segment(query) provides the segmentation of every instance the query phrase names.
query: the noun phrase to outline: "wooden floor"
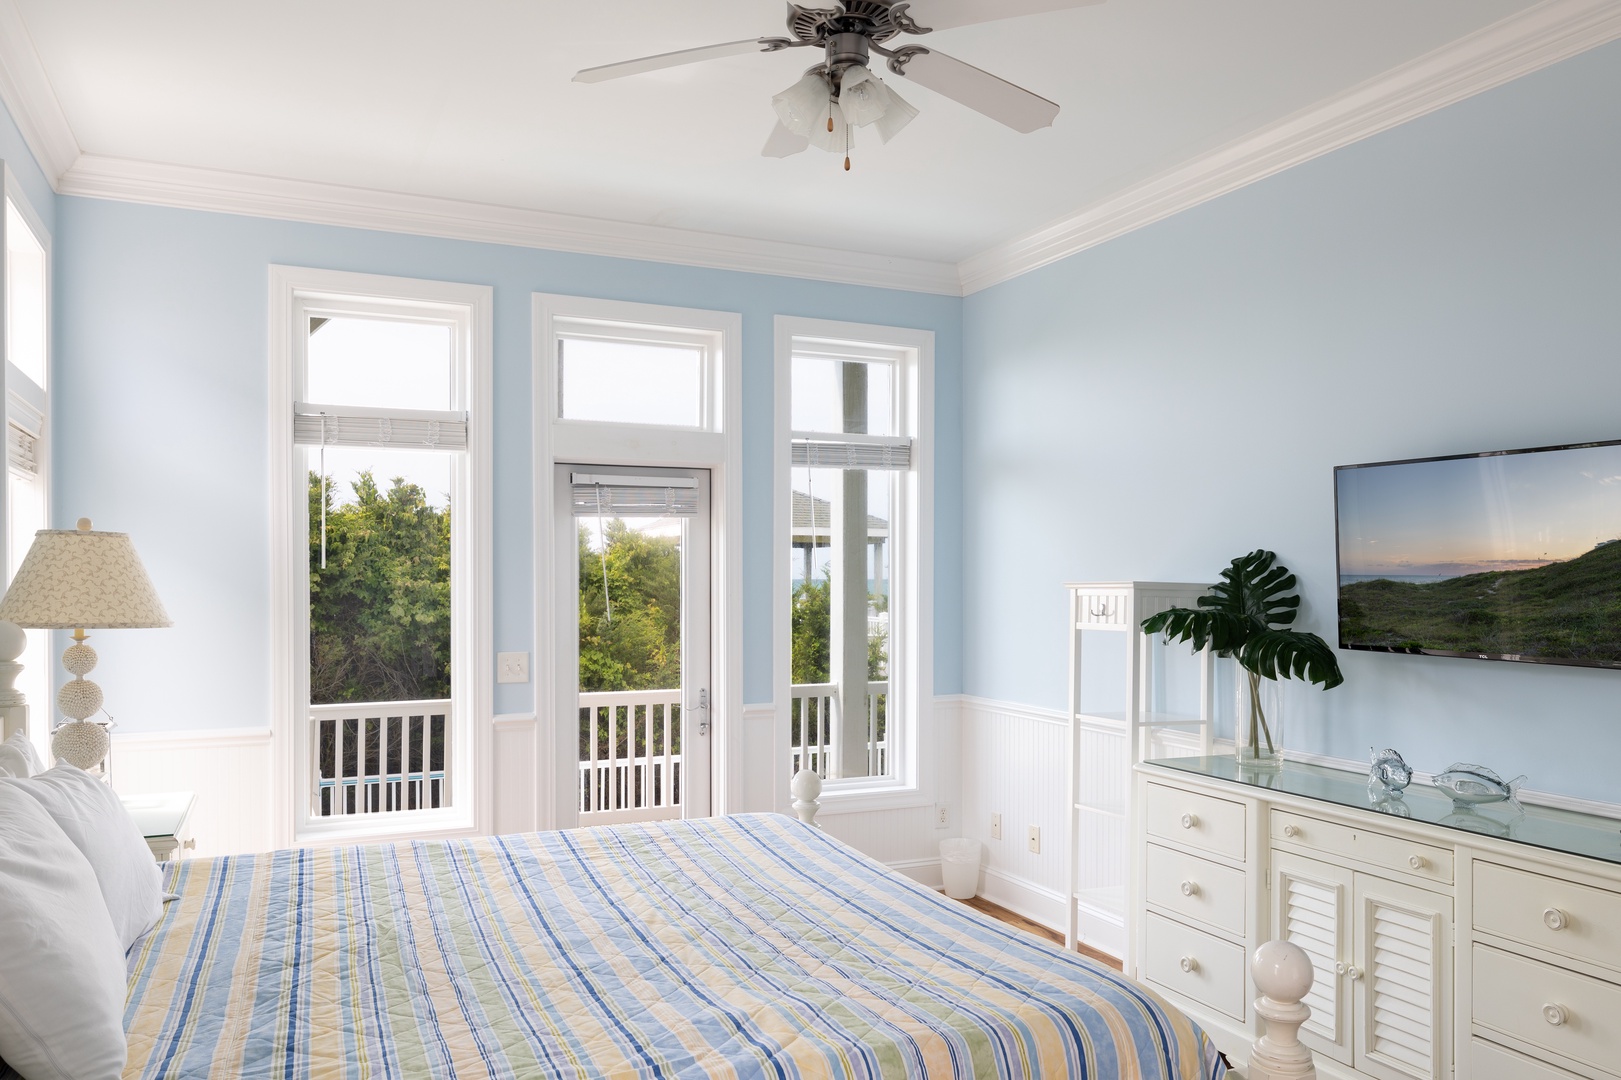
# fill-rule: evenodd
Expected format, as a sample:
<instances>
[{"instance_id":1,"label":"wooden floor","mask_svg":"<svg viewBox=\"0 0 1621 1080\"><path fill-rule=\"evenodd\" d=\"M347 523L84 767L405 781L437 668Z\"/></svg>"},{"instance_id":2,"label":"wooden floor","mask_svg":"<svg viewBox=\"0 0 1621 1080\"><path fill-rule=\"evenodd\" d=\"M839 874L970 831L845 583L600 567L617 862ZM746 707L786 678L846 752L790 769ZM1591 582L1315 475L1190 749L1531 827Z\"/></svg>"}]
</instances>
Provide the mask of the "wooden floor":
<instances>
[{"instance_id":1,"label":"wooden floor","mask_svg":"<svg viewBox=\"0 0 1621 1080\"><path fill-rule=\"evenodd\" d=\"M982 898L977 896L961 902L993 918L1059 945L1063 944L1064 934L1040 924ZM1083 945L1076 946L1078 952L1117 971L1123 970L1119 959Z\"/></svg>"}]
</instances>

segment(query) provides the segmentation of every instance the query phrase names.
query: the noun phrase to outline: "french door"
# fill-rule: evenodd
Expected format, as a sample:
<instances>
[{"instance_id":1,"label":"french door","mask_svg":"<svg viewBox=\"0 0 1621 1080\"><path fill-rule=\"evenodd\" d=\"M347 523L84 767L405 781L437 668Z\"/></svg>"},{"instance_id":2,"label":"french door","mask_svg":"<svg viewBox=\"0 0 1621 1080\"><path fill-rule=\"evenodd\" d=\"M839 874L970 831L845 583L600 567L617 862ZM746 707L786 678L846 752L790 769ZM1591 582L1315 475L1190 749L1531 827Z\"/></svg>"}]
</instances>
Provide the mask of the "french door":
<instances>
[{"instance_id":1,"label":"french door","mask_svg":"<svg viewBox=\"0 0 1621 1080\"><path fill-rule=\"evenodd\" d=\"M572 792L579 826L708 816L710 809L710 519L708 470L559 464L555 477L559 609L556 704L560 724L578 729L577 752L563 755L556 781Z\"/></svg>"}]
</instances>

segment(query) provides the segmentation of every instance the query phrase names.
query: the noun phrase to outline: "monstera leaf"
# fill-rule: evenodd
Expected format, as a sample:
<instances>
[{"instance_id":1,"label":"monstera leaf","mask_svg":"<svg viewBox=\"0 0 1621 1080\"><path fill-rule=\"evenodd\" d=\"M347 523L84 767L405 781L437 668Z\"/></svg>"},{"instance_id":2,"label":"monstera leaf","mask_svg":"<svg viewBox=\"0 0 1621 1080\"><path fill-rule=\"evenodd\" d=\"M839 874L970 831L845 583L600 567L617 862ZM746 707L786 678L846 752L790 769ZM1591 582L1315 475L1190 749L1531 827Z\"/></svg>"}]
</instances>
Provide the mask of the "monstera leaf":
<instances>
[{"instance_id":1,"label":"monstera leaf","mask_svg":"<svg viewBox=\"0 0 1621 1080\"><path fill-rule=\"evenodd\" d=\"M1293 591L1298 581L1287 568L1277 564L1274 552L1258 550L1233 560L1209 594L1198 599L1198 609L1170 608L1143 621L1142 630L1150 634L1163 633L1167 641L1190 641L1196 651L1209 646L1221 657L1232 657L1253 676L1271 679L1295 677L1331 689L1344 681L1332 649L1318 635L1288 629L1298 614L1300 599Z\"/></svg>"}]
</instances>

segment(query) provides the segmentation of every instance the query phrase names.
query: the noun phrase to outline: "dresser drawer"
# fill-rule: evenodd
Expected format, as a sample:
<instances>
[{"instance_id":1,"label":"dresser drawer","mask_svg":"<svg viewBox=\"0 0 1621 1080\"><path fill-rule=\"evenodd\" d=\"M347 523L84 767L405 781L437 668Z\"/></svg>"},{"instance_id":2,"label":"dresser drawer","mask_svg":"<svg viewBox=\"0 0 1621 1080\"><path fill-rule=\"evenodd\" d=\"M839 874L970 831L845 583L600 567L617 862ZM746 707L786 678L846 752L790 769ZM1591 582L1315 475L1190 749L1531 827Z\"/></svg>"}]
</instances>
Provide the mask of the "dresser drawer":
<instances>
[{"instance_id":1,"label":"dresser drawer","mask_svg":"<svg viewBox=\"0 0 1621 1080\"><path fill-rule=\"evenodd\" d=\"M1473 947L1473 1017L1476 1024L1496 1030L1533 1045L1600 1069L1612 1070L1621 1059L1621 987L1546 964L1478 944Z\"/></svg>"},{"instance_id":2,"label":"dresser drawer","mask_svg":"<svg viewBox=\"0 0 1621 1080\"><path fill-rule=\"evenodd\" d=\"M1238 860L1246 858L1246 808L1244 804L1150 782L1147 786L1145 813L1145 828L1150 835Z\"/></svg>"},{"instance_id":3,"label":"dresser drawer","mask_svg":"<svg viewBox=\"0 0 1621 1080\"><path fill-rule=\"evenodd\" d=\"M1476 1037L1471 1040L1468 1052L1469 1070L1464 1074L1475 1080L1582 1080L1577 1075L1534 1060Z\"/></svg>"},{"instance_id":4,"label":"dresser drawer","mask_svg":"<svg viewBox=\"0 0 1621 1080\"><path fill-rule=\"evenodd\" d=\"M1150 912L1145 918L1144 929L1145 945L1144 978L1171 991L1208 1006L1238 1020L1244 1020L1246 998L1245 955L1241 947Z\"/></svg>"},{"instance_id":5,"label":"dresser drawer","mask_svg":"<svg viewBox=\"0 0 1621 1080\"><path fill-rule=\"evenodd\" d=\"M1474 864L1474 926L1481 931L1506 937L1535 947L1621 970L1621 894L1538 874L1487 863Z\"/></svg>"},{"instance_id":6,"label":"dresser drawer","mask_svg":"<svg viewBox=\"0 0 1621 1080\"><path fill-rule=\"evenodd\" d=\"M1147 847L1145 874L1145 889L1147 902L1168 910L1180 917L1195 920L1236 935L1244 935L1246 926L1246 878L1242 871L1189 854L1150 843Z\"/></svg>"},{"instance_id":7,"label":"dresser drawer","mask_svg":"<svg viewBox=\"0 0 1621 1080\"><path fill-rule=\"evenodd\" d=\"M1270 835L1274 843L1286 844L1314 852L1340 856L1429 881L1447 884L1453 883L1453 853L1449 850L1387 834L1280 810L1271 810Z\"/></svg>"}]
</instances>

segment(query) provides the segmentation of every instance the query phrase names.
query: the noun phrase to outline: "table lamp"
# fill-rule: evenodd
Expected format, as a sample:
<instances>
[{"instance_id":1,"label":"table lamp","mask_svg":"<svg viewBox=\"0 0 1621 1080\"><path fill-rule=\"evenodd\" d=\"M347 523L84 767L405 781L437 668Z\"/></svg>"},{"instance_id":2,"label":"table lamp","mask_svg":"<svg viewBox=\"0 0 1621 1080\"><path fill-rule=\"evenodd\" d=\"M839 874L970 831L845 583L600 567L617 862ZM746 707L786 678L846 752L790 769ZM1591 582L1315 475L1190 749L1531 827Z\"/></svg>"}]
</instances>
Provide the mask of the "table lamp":
<instances>
[{"instance_id":1,"label":"table lamp","mask_svg":"<svg viewBox=\"0 0 1621 1080\"><path fill-rule=\"evenodd\" d=\"M89 771L105 759L111 743L105 727L87 720L102 707L102 688L84 677L96 666L96 652L86 644L86 629L162 628L172 625L126 533L92 531L89 518L80 518L76 530L40 530L0 603L0 619L24 628L72 629L74 643L63 652L63 665L74 678L64 684L57 696L57 705L67 720L53 733L52 755Z\"/></svg>"}]
</instances>

